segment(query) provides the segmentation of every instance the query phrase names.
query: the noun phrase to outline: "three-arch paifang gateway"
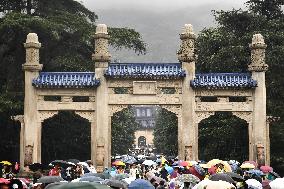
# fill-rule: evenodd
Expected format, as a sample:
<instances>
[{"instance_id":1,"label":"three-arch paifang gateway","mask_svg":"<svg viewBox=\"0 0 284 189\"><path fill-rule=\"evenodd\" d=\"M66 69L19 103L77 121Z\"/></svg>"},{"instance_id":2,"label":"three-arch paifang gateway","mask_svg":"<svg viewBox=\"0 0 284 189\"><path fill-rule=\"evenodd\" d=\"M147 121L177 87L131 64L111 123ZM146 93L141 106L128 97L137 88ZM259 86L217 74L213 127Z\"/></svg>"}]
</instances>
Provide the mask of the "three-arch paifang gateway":
<instances>
[{"instance_id":1,"label":"three-arch paifang gateway","mask_svg":"<svg viewBox=\"0 0 284 189\"><path fill-rule=\"evenodd\" d=\"M177 54L179 63L110 63L111 58L108 49L108 41L109 37L106 25L98 24L95 35L95 51L93 55L94 69L89 72L41 72L42 66L39 61L39 50L41 46L35 33L28 34L25 45L26 51L26 61L23 67L25 74L25 90L24 113L22 121L20 157L22 165L41 161L41 137L42 121L55 115L62 110L71 110L91 123L91 157L98 170L110 165L111 159L111 116L116 112L128 107L128 105L158 105L176 114L178 119L178 158L186 160L198 160L198 123L218 111L230 111L236 116L248 122L249 140L249 159L254 160L262 164L270 164L270 154L269 130L266 118L266 97L265 74L268 68L265 62L265 51L266 45L261 34L253 35L251 47L251 59L247 73L195 73L195 64L194 45L196 36L193 32L191 25L185 25L180 36L181 44ZM60 96L59 101L48 101L48 96ZM79 96L89 99L82 102L72 100ZM242 97L243 101L234 101L232 97ZM217 100L208 102L205 97L213 97ZM123 93L119 93L118 87L123 89Z\"/></svg>"}]
</instances>

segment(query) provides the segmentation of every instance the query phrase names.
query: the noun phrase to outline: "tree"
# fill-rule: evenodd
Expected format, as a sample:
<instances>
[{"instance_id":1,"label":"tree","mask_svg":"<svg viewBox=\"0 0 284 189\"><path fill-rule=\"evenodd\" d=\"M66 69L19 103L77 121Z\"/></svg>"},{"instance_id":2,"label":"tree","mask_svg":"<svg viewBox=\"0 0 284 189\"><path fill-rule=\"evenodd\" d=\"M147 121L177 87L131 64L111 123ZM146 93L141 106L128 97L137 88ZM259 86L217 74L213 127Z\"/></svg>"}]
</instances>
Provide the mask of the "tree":
<instances>
[{"instance_id":1,"label":"tree","mask_svg":"<svg viewBox=\"0 0 284 189\"><path fill-rule=\"evenodd\" d=\"M154 145L157 149L158 152L170 156L175 156L177 155L178 147L178 123L177 116L173 113L162 108L158 111L156 119L156 124L154 130Z\"/></svg>"},{"instance_id":2,"label":"tree","mask_svg":"<svg viewBox=\"0 0 284 189\"><path fill-rule=\"evenodd\" d=\"M229 112L216 112L213 116L201 121L198 126L199 132L198 141L199 147L199 159L203 160L208 161L212 159L217 158L225 160L229 160L233 159L242 162L248 159L248 155L249 151L248 146L249 146L248 135L248 124L243 120L234 116Z\"/></svg>"},{"instance_id":3,"label":"tree","mask_svg":"<svg viewBox=\"0 0 284 189\"><path fill-rule=\"evenodd\" d=\"M282 71L284 67L284 17L283 10L280 8L284 1L278 0L252 0L247 2L248 10L215 11L214 15L217 22L218 26L214 28L206 28L200 33L197 39L197 51L198 55L197 66L197 70L204 72L238 72L243 71L247 72L247 66L250 62L250 50L248 46L251 41L253 34L260 33L264 36L266 44L268 45L266 53L266 63L270 66L266 74L267 78L267 114L275 116L284 117L284 102L283 104L284 90L283 75ZM278 172L284 172L283 158L284 152L280 146L284 141L284 120L271 125L271 151L272 165Z\"/></svg>"},{"instance_id":4,"label":"tree","mask_svg":"<svg viewBox=\"0 0 284 189\"><path fill-rule=\"evenodd\" d=\"M135 136L135 132L139 127L139 125L135 120L134 114L132 109L128 108L116 113L112 116L111 123L111 129L112 127L111 134L112 137L111 142L112 142L111 149L113 155L120 154L120 155L124 154L128 154L128 149L132 148L133 143L134 145Z\"/></svg>"},{"instance_id":5,"label":"tree","mask_svg":"<svg viewBox=\"0 0 284 189\"><path fill-rule=\"evenodd\" d=\"M1 126L5 123L11 124L10 117L12 115L23 114L24 88L24 77L22 69L22 65L25 61L25 50L23 47L27 34L31 32L37 33L42 44L40 51L40 63L43 64L43 71L94 71L94 64L90 58L94 49L93 36L96 27L95 22L98 16L75 0L18 0L12 1L8 0L4 0L0 2L0 36L0 102ZM109 28L109 34L111 35L110 44L117 49L124 48L134 50L138 55L146 52L146 46L139 33L132 29L126 28ZM0 137L3 141L5 139L1 135L10 136L10 129L5 132L2 132ZM10 138L5 144L9 142L14 145L19 143L15 139ZM58 129L59 134L65 131Z\"/></svg>"}]
</instances>

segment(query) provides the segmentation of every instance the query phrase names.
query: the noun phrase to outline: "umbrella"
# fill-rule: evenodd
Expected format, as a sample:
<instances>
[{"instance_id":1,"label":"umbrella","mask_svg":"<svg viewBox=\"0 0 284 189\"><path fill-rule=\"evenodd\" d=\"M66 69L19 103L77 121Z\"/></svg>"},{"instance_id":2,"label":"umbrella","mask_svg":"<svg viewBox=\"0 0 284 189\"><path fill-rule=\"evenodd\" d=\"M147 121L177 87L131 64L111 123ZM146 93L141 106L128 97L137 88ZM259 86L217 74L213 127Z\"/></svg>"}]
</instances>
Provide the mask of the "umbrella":
<instances>
[{"instance_id":1,"label":"umbrella","mask_svg":"<svg viewBox=\"0 0 284 189\"><path fill-rule=\"evenodd\" d=\"M8 161L1 161L0 163L4 165L9 165L9 166L13 164Z\"/></svg>"},{"instance_id":2,"label":"umbrella","mask_svg":"<svg viewBox=\"0 0 284 189\"><path fill-rule=\"evenodd\" d=\"M50 163L50 164L55 166L56 165L63 167L67 167L71 165L67 162L63 160L55 160Z\"/></svg>"},{"instance_id":3,"label":"umbrella","mask_svg":"<svg viewBox=\"0 0 284 189\"><path fill-rule=\"evenodd\" d=\"M255 165L254 165L250 163L243 163L240 167L243 169L255 169L256 168Z\"/></svg>"},{"instance_id":4,"label":"umbrella","mask_svg":"<svg viewBox=\"0 0 284 189\"><path fill-rule=\"evenodd\" d=\"M129 164L133 164L137 162L137 161L134 157L130 156L124 156L121 161L123 161L125 163Z\"/></svg>"},{"instance_id":5,"label":"umbrella","mask_svg":"<svg viewBox=\"0 0 284 189\"><path fill-rule=\"evenodd\" d=\"M67 160L66 161L66 162L70 162L76 164L77 164L81 161L77 159L69 159Z\"/></svg>"},{"instance_id":6,"label":"umbrella","mask_svg":"<svg viewBox=\"0 0 284 189\"><path fill-rule=\"evenodd\" d=\"M199 163L195 161L188 161L189 165L190 166L197 165Z\"/></svg>"},{"instance_id":7,"label":"umbrella","mask_svg":"<svg viewBox=\"0 0 284 189\"><path fill-rule=\"evenodd\" d=\"M56 187L53 188L55 189L111 189L108 186L97 183L83 182L71 182L69 183L65 183Z\"/></svg>"},{"instance_id":8,"label":"umbrella","mask_svg":"<svg viewBox=\"0 0 284 189\"><path fill-rule=\"evenodd\" d=\"M199 183L200 181L200 179L194 175L190 174L184 174L180 175L177 179L181 182L195 183Z\"/></svg>"},{"instance_id":9,"label":"umbrella","mask_svg":"<svg viewBox=\"0 0 284 189\"><path fill-rule=\"evenodd\" d=\"M281 188L278 186L284 186L284 178L276 178L276 179L270 182L269 184L271 188L276 188L274 189Z\"/></svg>"},{"instance_id":10,"label":"umbrella","mask_svg":"<svg viewBox=\"0 0 284 189\"><path fill-rule=\"evenodd\" d=\"M148 181L142 179L138 179L133 181L129 184L128 189L154 189L154 186Z\"/></svg>"},{"instance_id":11,"label":"umbrella","mask_svg":"<svg viewBox=\"0 0 284 189\"><path fill-rule=\"evenodd\" d=\"M80 180L80 182L84 181L93 182L100 182L104 180L105 179L103 179L99 177L94 176L90 176L88 177L84 177L80 178L79 182Z\"/></svg>"},{"instance_id":12,"label":"umbrella","mask_svg":"<svg viewBox=\"0 0 284 189\"><path fill-rule=\"evenodd\" d=\"M165 168L170 175L174 170L173 168L169 166L165 166Z\"/></svg>"},{"instance_id":13,"label":"umbrella","mask_svg":"<svg viewBox=\"0 0 284 189\"><path fill-rule=\"evenodd\" d=\"M263 189L262 185L263 184L258 181L254 179L249 179L245 181L247 183L248 187L252 188L253 189Z\"/></svg>"},{"instance_id":14,"label":"umbrella","mask_svg":"<svg viewBox=\"0 0 284 189\"><path fill-rule=\"evenodd\" d=\"M195 164L192 166L197 173L202 176L206 175L205 174L205 170L198 164Z\"/></svg>"},{"instance_id":15,"label":"umbrella","mask_svg":"<svg viewBox=\"0 0 284 189\"><path fill-rule=\"evenodd\" d=\"M64 179L62 177L58 176L44 176L40 178L39 178L37 182L38 183L42 183L44 184L57 182L64 181Z\"/></svg>"},{"instance_id":16,"label":"umbrella","mask_svg":"<svg viewBox=\"0 0 284 189\"><path fill-rule=\"evenodd\" d=\"M261 166L260 169L263 173L268 173L273 171L273 168L269 166Z\"/></svg>"},{"instance_id":17,"label":"umbrella","mask_svg":"<svg viewBox=\"0 0 284 189\"><path fill-rule=\"evenodd\" d=\"M179 166L183 166L184 167L189 166L189 162L185 161L180 161L179 164Z\"/></svg>"},{"instance_id":18,"label":"umbrella","mask_svg":"<svg viewBox=\"0 0 284 189\"><path fill-rule=\"evenodd\" d=\"M225 181L209 181L207 184L207 185L206 189L224 189L235 188L233 184L232 186L232 184Z\"/></svg>"},{"instance_id":19,"label":"umbrella","mask_svg":"<svg viewBox=\"0 0 284 189\"><path fill-rule=\"evenodd\" d=\"M238 174L237 173L229 172L224 173L231 177L234 181L239 182L243 182L244 180L244 178Z\"/></svg>"},{"instance_id":20,"label":"umbrella","mask_svg":"<svg viewBox=\"0 0 284 189\"><path fill-rule=\"evenodd\" d=\"M156 163L152 160L145 160L142 164L149 166L155 165Z\"/></svg>"},{"instance_id":21,"label":"umbrella","mask_svg":"<svg viewBox=\"0 0 284 189\"><path fill-rule=\"evenodd\" d=\"M248 173L252 175L256 175L256 176L260 177L265 175L262 171L253 169L245 172Z\"/></svg>"},{"instance_id":22,"label":"umbrella","mask_svg":"<svg viewBox=\"0 0 284 189\"><path fill-rule=\"evenodd\" d=\"M218 159L214 159L210 160L207 164L210 168L211 167L221 163L223 163L223 161Z\"/></svg>"},{"instance_id":23,"label":"umbrella","mask_svg":"<svg viewBox=\"0 0 284 189\"><path fill-rule=\"evenodd\" d=\"M9 184L11 182L9 180L2 178L0 178L0 184Z\"/></svg>"},{"instance_id":24,"label":"umbrella","mask_svg":"<svg viewBox=\"0 0 284 189\"><path fill-rule=\"evenodd\" d=\"M124 181L128 184L129 184L137 178L134 177L128 177L130 178L126 178L122 180Z\"/></svg>"},{"instance_id":25,"label":"umbrella","mask_svg":"<svg viewBox=\"0 0 284 189\"><path fill-rule=\"evenodd\" d=\"M271 175L277 178L280 178L280 175L278 173L271 171L273 172L270 172Z\"/></svg>"},{"instance_id":26,"label":"umbrella","mask_svg":"<svg viewBox=\"0 0 284 189\"><path fill-rule=\"evenodd\" d=\"M58 187L58 186L66 183L62 182L54 182L56 183L51 183L47 185L44 189L54 189Z\"/></svg>"},{"instance_id":27,"label":"umbrella","mask_svg":"<svg viewBox=\"0 0 284 189\"><path fill-rule=\"evenodd\" d=\"M43 169L43 165L40 163L34 163L29 165L29 169L34 172L40 170L38 169Z\"/></svg>"},{"instance_id":28,"label":"umbrella","mask_svg":"<svg viewBox=\"0 0 284 189\"><path fill-rule=\"evenodd\" d=\"M246 161L242 163L249 163L255 166L255 168L259 166L258 165L255 161Z\"/></svg>"},{"instance_id":29,"label":"umbrella","mask_svg":"<svg viewBox=\"0 0 284 189\"><path fill-rule=\"evenodd\" d=\"M88 177L92 176L99 177L103 179L109 179L110 177L111 176L107 173L87 173L83 175L82 174L81 178L84 177Z\"/></svg>"},{"instance_id":30,"label":"umbrella","mask_svg":"<svg viewBox=\"0 0 284 189\"><path fill-rule=\"evenodd\" d=\"M262 182L262 186L263 188L267 188L269 186L270 180L263 180Z\"/></svg>"},{"instance_id":31,"label":"umbrella","mask_svg":"<svg viewBox=\"0 0 284 189\"><path fill-rule=\"evenodd\" d=\"M216 173L218 174L214 174L209 177L209 180L215 181L219 181L219 180L228 182L229 183L234 183L234 180L228 175L224 173Z\"/></svg>"},{"instance_id":32,"label":"umbrella","mask_svg":"<svg viewBox=\"0 0 284 189\"><path fill-rule=\"evenodd\" d=\"M203 180L193 187L192 189L202 189L206 188L206 187L209 182L213 182L211 180L205 179Z\"/></svg>"},{"instance_id":33,"label":"umbrella","mask_svg":"<svg viewBox=\"0 0 284 189\"><path fill-rule=\"evenodd\" d=\"M125 163L121 161L116 161L112 163L113 165L118 166L125 166Z\"/></svg>"},{"instance_id":34,"label":"umbrella","mask_svg":"<svg viewBox=\"0 0 284 189\"><path fill-rule=\"evenodd\" d=\"M102 183L106 185L107 185L111 187L121 188L126 189L128 184L124 181L109 179L111 180L107 180Z\"/></svg>"},{"instance_id":35,"label":"umbrella","mask_svg":"<svg viewBox=\"0 0 284 189\"><path fill-rule=\"evenodd\" d=\"M127 174L116 174L113 178L116 180L122 180L126 178L129 178L129 175Z\"/></svg>"}]
</instances>

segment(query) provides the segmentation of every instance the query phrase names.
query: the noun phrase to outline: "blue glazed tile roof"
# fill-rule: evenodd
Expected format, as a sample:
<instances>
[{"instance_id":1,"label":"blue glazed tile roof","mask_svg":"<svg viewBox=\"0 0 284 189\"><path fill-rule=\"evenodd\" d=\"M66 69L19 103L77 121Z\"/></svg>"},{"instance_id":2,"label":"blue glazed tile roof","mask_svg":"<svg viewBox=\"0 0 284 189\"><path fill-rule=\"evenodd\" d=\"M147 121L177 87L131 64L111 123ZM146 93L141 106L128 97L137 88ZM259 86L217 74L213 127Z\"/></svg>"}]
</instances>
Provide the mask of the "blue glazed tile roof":
<instances>
[{"instance_id":1,"label":"blue glazed tile roof","mask_svg":"<svg viewBox=\"0 0 284 189\"><path fill-rule=\"evenodd\" d=\"M111 63L105 73L105 76L109 78L128 78L149 79L178 79L184 77L185 77L185 71L181 69L181 64L179 63Z\"/></svg>"},{"instance_id":2,"label":"blue glazed tile roof","mask_svg":"<svg viewBox=\"0 0 284 189\"><path fill-rule=\"evenodd\" d=\"M224 88L253 88L257 87L257 81L252 79L250 73L209 73L203 74L200 73L195 75L195 79L191 81L191 83L190 84L192 88L203 88L212 89L217 88L215 89Z\"/></svg>"},{"instance_id":3,"label":"blue glazed tile roof","mask_svg":"<svg viewBox=\"0 0 284 189\"><path fill-rule=\"evenodd\" d=\"M41 88L91 88L96 87L100 84L99 80L96 80L94 72L41 72L37 78L32 81L33 86Z\"/></svg>"}]
</instances>

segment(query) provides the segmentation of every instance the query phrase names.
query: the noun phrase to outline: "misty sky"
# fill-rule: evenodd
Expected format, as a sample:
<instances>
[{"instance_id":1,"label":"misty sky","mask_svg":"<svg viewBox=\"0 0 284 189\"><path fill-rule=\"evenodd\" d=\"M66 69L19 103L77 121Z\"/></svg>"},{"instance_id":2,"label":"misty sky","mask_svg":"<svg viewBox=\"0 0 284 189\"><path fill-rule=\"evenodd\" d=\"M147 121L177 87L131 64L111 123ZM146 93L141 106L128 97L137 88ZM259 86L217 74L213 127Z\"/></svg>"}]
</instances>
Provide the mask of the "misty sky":
<instances>
[{"instance_id":1,"label":"misty sky","mask_svg":"<svg viewBox=\"0 0 284 189\"><path fill-rule=\"evenodd\" d=\"M211 10L229 10L242 8L246 8L244 4L247 0L77 0L84 4L89 9L95 12L99 18L97 23L104 23L111 27L125 27L132 28L139 32L142 36L143 40L147 45L147 54L142 56L137 56L134 52L125 50L121 51L117 51L111 49L112 58L120 61L121 62L177 62L176 53L180 43L178 34L179 34L183 25L187 23L192 24L196 33L205 28L217 26L212 14Z\"/></svg>"}]
</instances>

